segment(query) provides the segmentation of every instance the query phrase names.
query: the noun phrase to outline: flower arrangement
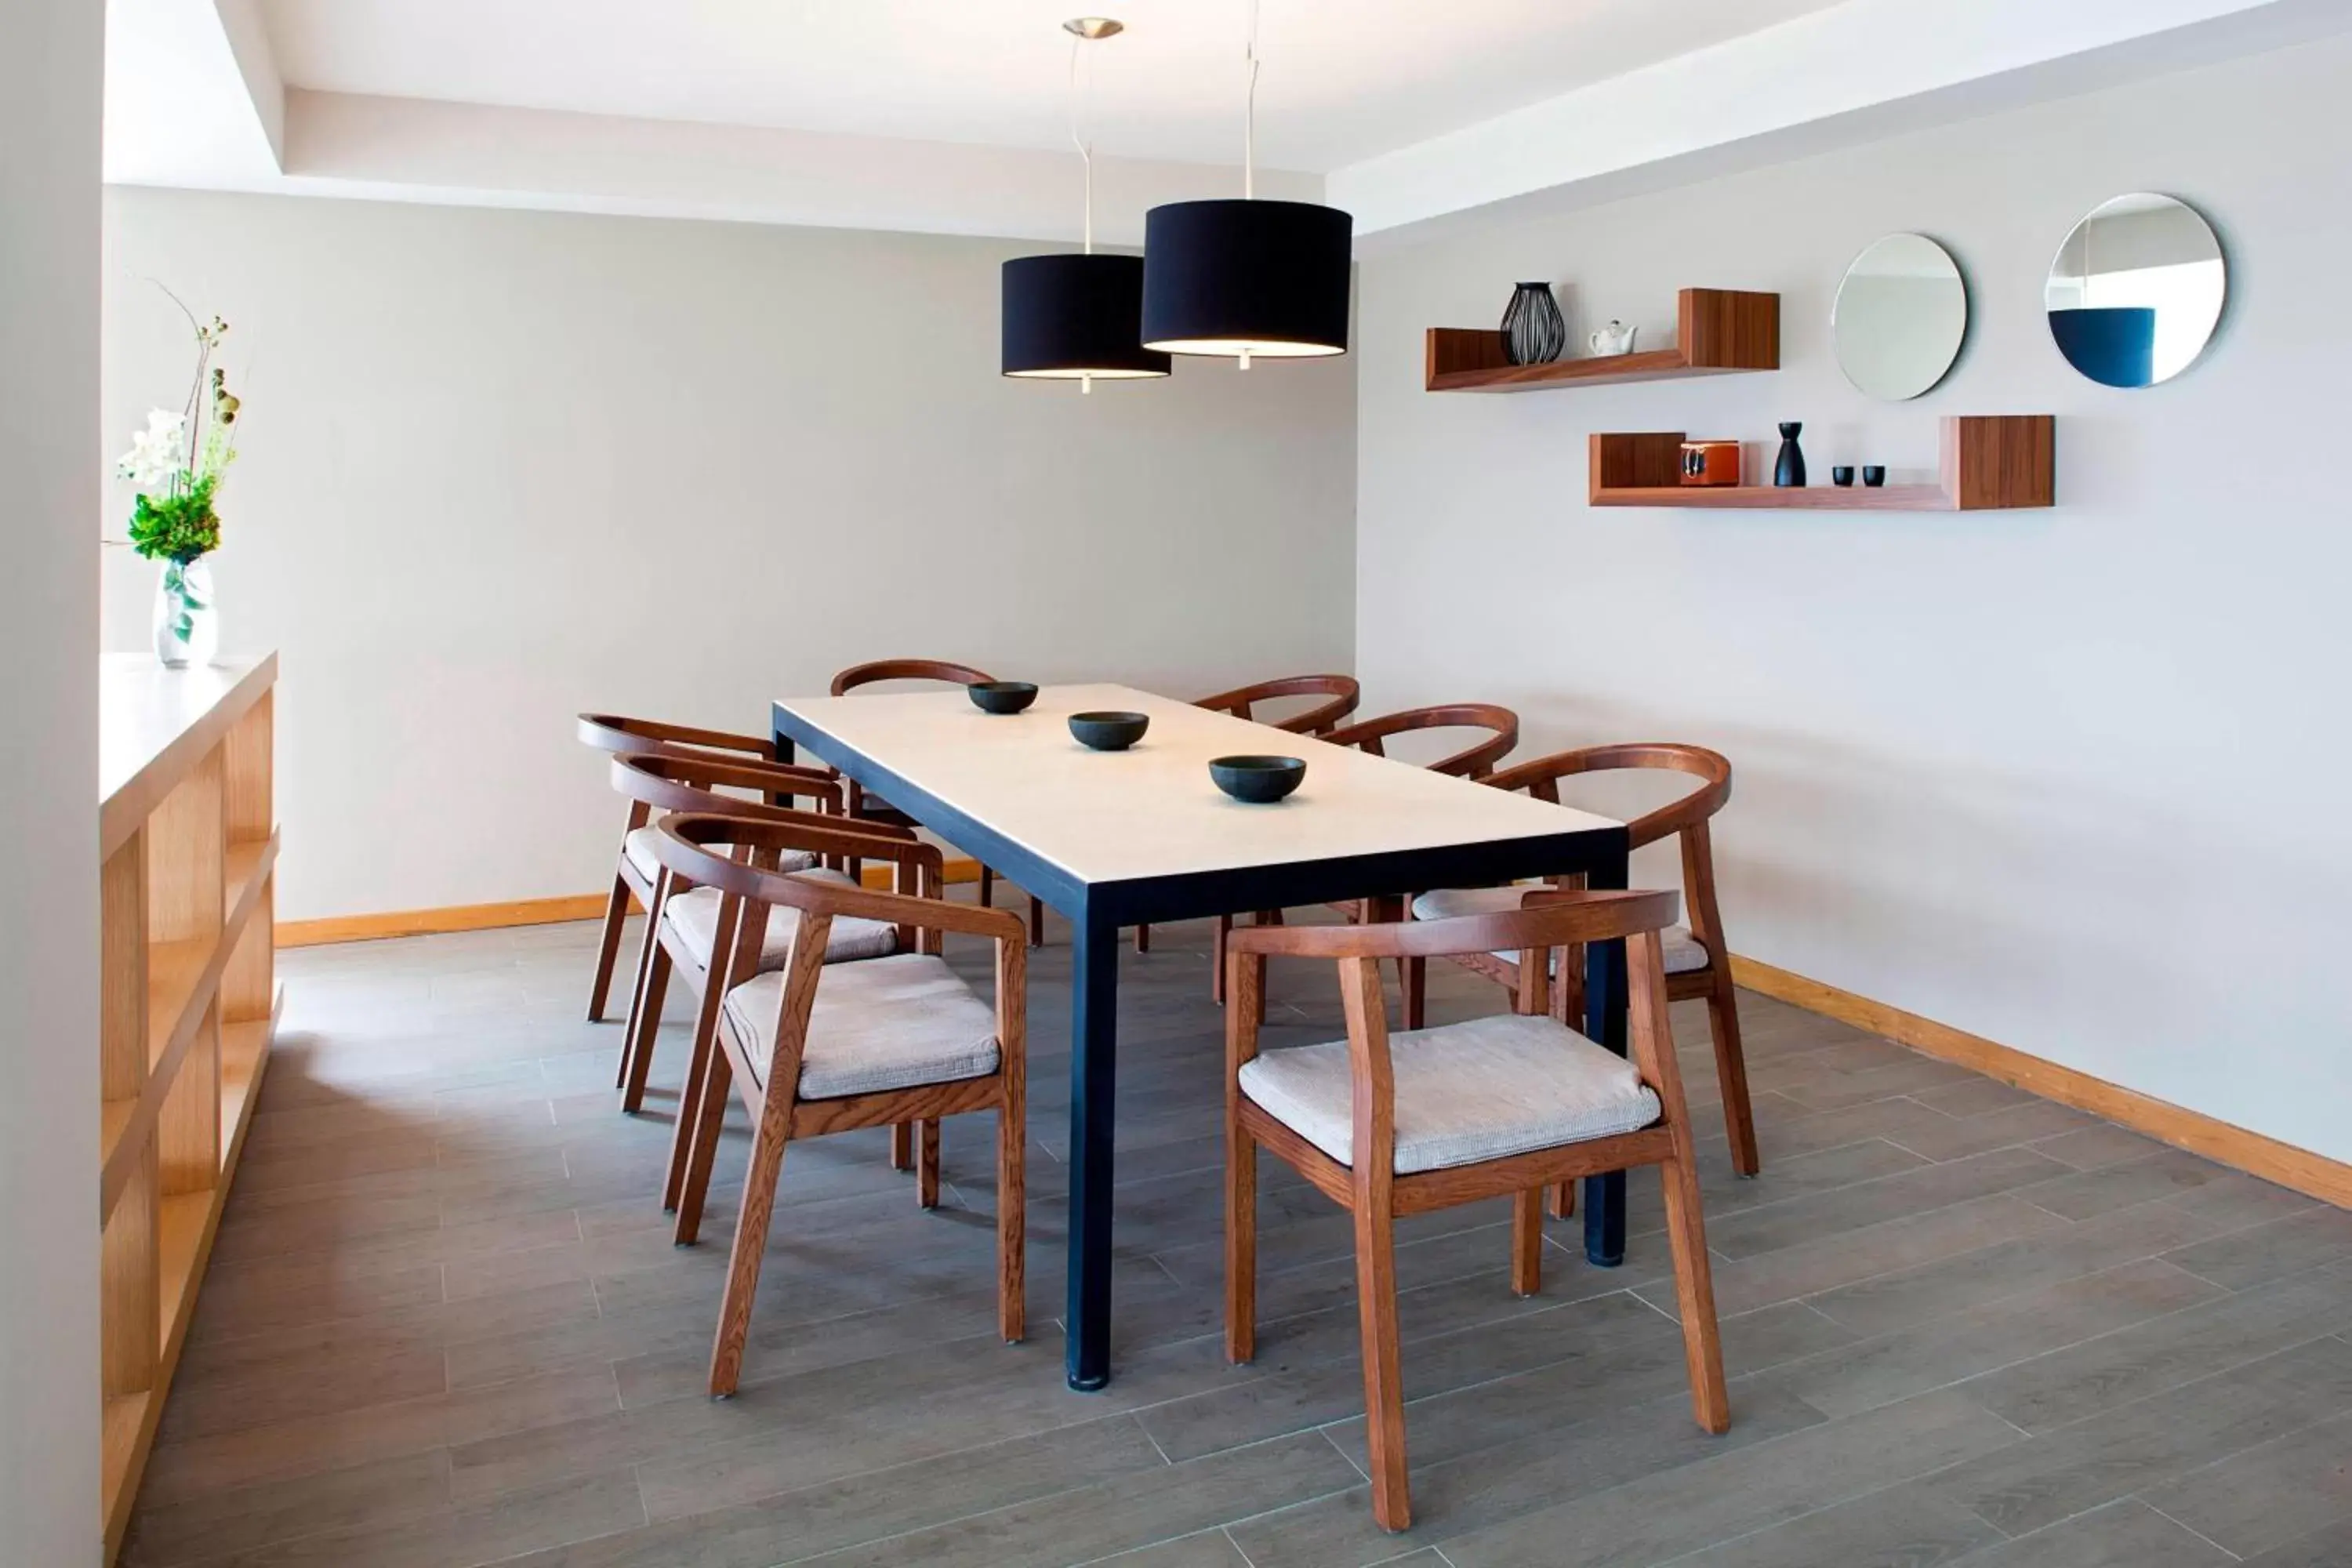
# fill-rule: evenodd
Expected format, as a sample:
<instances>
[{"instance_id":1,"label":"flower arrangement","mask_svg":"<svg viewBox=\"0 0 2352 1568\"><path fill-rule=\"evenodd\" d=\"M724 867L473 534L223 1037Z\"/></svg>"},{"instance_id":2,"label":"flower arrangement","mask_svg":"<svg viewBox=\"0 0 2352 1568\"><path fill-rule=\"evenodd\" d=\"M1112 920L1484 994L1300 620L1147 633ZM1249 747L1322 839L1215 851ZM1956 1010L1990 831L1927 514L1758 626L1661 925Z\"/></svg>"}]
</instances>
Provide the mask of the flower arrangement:
<instances>
[{"instance_id":1,"label":"flower arrangement","mask_svg":"<svg viewBox=\"0 0 2352 1568\"><path fill-rule=\"evenodd\" d=\"M219 486L236 455L236 426L241 401L226 389L225 370L210 363L229 329L219 316L202 323L175 296L170 296L188 320L197 343L195 374L182 412L154 409L117 465L117 474L138 487L129 524L129 542L142 557L164 563L157 606L155 637L158 655L167 666L208 661L218 638L208 569L199 563L220 545L220 521L215 504Z\"/></svg>"}]
</instances>

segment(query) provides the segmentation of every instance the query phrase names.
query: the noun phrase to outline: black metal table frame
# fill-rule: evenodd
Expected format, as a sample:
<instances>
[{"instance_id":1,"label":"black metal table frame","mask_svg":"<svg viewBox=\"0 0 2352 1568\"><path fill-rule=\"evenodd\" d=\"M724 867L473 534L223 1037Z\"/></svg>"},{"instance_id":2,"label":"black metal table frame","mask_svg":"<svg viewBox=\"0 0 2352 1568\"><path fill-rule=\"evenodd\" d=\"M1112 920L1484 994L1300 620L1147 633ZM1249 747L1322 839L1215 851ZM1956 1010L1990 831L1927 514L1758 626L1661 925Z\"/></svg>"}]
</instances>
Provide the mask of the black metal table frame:
<instances>
[{"instance_id":1,"label":"black metal table frame","mask_svg":"<svg viewBox=\"0 0 2352 1568\"><path fill-rule=\"evenodd\" d=\"M778 760L791 762L802 747L1057 910L1074 929L1068 1225L1066 1373L1073 1389L1099 1390L1109 1381L1118 974L1122 928L1444 888L1496 885L1524 878L1581 873L1594 889L1622 889L1628 883L1628 837L1622 826L1274 865L1088 883L896 773L778 702L772 712ZM1626 1048L1623 942L1588 947L1586 1034L1622 1055ZM1582 1203L1587 1258L1602 1268L1622 1264L1625 1246L1623 1173L1587 1178Z\"/></svg>"}]
</instances>

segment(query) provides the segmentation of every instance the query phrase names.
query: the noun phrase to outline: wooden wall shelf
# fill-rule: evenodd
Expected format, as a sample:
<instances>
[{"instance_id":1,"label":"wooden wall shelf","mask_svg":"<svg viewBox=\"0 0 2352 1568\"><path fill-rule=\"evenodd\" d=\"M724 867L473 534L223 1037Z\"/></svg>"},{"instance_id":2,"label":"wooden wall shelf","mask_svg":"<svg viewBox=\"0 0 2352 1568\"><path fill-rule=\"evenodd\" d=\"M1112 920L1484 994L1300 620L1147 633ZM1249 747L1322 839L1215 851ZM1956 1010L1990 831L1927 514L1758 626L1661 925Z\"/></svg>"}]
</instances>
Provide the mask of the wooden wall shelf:
<instances>
[{"instance_id":1,"label":"wooden wall shelf","mask_svg":"<svg viewBox=\"0 0 2352 1568\"><path fill-rule=\"evenodd\" d=\"M274 976L274 886L278 848L272 782L274 657L231 665L168 671L142 656L108 656L101 669L100 820L100 1310L103 1420L100 1518L109 1561L119 1550L252 1114L284 995Z\"/></svg>"},{"instance_id":2,"label":"wooden wall shelf","mask_svg":"<svg viewBox=\"0 0 2352 1568\"><path fill-rule=\"evenodd\" d=\"M1589 500L1591 506L1931 511L2045 508L2054 505L2054 417L2044 416L1946 416L1942 422L1938 483L1880 487L1685 486L1679 482L1682 432L1593 434L1590 437Z\"/></svg>"},{"instance_id":3,"label":"wooden wall shelf","mask_svg":"<svg viewBox=\"0 0 2352 1568\"><path fill-rule=\"evenodd\" d=\"M1430 392L1523 392L1566 385L1615 384L1779 369L1780 361L1779 294L1686 288L1678 293L1676 342L1672 347L1621 355L1572 357L1541 364L1510 364L1499 330L1431 328L1425 337L1425 387Z\"/></svg>"}]
</instances>

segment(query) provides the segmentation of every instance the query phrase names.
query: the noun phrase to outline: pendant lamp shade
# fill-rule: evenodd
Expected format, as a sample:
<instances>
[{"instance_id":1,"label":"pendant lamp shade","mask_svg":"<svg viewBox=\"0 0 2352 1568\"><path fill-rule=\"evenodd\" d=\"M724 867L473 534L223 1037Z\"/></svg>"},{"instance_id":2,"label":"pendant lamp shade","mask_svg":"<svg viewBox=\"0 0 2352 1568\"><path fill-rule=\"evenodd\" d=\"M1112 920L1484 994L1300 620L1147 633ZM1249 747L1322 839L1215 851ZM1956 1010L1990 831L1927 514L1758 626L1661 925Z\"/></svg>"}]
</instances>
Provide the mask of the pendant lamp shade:
<instances>
[{"instance_id":1,"label":"pendant lamp shade","mask_svg":"<svg viewBox=\"0 0 2352 1568\"><path fill-rule=\"evenodd\" d=\"M1348 342L1352 219L1348 212L1318 205L1269 200L1226 199L1183 202L1157 206L1148 212L1142 284L1141 342L1149 349L1183 354L1269 357L1314 357L1345 353Z\"/></svg>"},{"instance_id":2,"label":"pendant lamp shade","mask_svg":"<svg viewBox=\"0 0 2352 1568\"><path fill-rule=\"evenodd\" d=\"M1139 257L1108 254L1049 254L1009 259L1003 264L1001 315L1002 374L1007 376L1048 379L1137 379L1169 375L1171 356L1140 347L1139 327L1144 264Z\"/></svg>"}]
</instances>

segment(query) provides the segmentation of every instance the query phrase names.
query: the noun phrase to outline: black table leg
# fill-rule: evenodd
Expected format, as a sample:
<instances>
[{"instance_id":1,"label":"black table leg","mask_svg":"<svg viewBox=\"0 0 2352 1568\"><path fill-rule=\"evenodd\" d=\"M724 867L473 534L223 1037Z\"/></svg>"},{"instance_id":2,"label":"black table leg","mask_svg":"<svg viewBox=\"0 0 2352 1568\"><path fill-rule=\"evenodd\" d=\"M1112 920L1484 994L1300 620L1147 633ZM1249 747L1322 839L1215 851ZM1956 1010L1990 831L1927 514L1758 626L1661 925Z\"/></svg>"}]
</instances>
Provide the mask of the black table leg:
<instances>
[{"instance_id":1,"label":"black table leg","mask_svg":"<svg viewBox=\"0 0 2352 1568\"><path fill-rule=\"evenodd\" d=\"M1066 1335L1066 1379L1073 1390L1097 1391L1108 1383L1113 1233L1113 1160L1118 929L1083 913L1074 921L1074 1011L1071 1063Z\"/></svg>"},{"instance_id":2,"label":"black table leg","mask_svg":"<svg viewBox=\"0 0 2352 1568\"><path fill-rule=\"evenodd\" d=\"M1585 1034L1622 1056L1627 1053L1626 1019L1627 992L1625 945L1622 940L1587 945ZM1585 1178L1583 1198L1586 1250L1590 1263L1612 1268L1622 1264L1625 1249L1625 1173L1620 1171ZM1592 889L1624 889L1629 883L1627 858L1622 851L1592 868L1586 883Z\"/></svg>"}]
</instances>

